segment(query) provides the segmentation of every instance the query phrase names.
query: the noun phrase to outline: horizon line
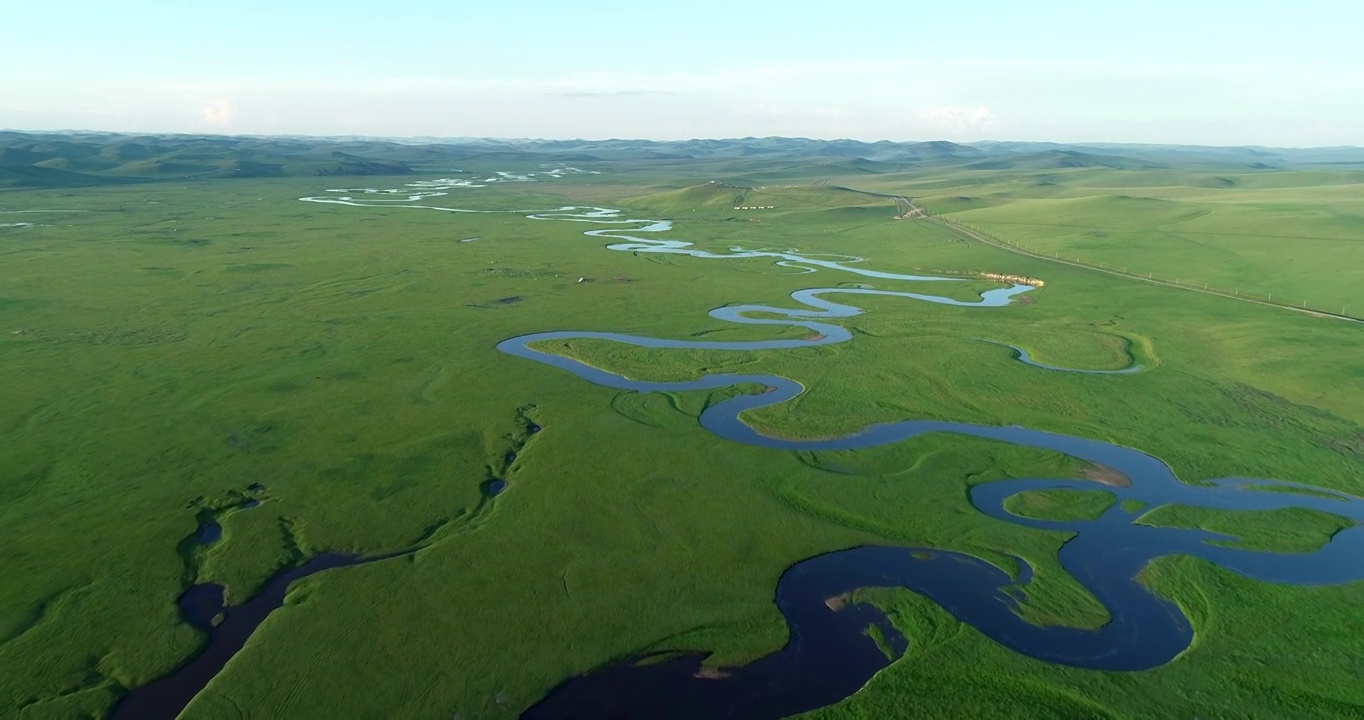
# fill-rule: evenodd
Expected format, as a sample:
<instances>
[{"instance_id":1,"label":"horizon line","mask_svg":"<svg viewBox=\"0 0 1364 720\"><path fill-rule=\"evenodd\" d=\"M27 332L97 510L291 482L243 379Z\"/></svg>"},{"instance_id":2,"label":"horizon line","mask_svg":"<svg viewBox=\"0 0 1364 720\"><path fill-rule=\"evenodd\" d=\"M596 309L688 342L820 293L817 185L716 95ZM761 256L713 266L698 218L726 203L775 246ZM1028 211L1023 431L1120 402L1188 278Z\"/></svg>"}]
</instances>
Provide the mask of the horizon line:
<instances>
[{"instance_id":1,"label":"horizon line","mask_svg":"<svg viewBox=\"0 0 1364 720\"><path fill-rule=\"evenodd\" d=\"M482 141L509 143L535 143L570 142L591 143L621 142L679 143L692 142L736 142L758 140L791 140L815 142L853 142L863 144L921 145L934 143L967 146L998 144L1034 144L1068 146L1118 146L1141 147L1280 150L1309 150L1364 149L1364 145L1210 145L1206 144L1115 141L991 140L958 141L942 139L918 140L893 140L889 139L865 140L848 137L826 138L792 135L739 136L725 137L696 137L673 139L614 137L594 139L579 137L507 137L485 136L384 135L354 134L318 135L303 133L224 133L169 131L132 131L81 129L32 130L0 127L0 132L28 135L76 135L80 134L155 137L251 138L258 139L282 138L340 142L357 139L392 142L397 141L455 143Z\"/></svg>"}]
</instances>

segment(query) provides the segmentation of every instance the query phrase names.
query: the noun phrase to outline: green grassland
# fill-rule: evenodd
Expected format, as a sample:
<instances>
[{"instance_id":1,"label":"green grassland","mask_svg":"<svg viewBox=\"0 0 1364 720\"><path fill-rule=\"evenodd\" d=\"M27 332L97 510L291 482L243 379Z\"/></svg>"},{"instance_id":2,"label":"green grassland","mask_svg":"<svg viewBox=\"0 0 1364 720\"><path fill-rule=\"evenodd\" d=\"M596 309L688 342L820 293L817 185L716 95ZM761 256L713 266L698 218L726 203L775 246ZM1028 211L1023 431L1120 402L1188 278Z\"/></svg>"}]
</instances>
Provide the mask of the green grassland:
<instances>
[{"instance_id":1,"label":"green grassland","mask_svg":"<svg viewBox=\"0 0 1364 720\"><path fill-rule=\"evenodd\" d=\"M413 556L320 574L303 581L189 709L187 717L513 717L566 677L646 649L715 651L711 664L741 663L782 646L787 631L771 595L785 567L816 554L867 543L924 545L973 553L1011 571L1017 555L1037 570L1021 611L1032 622L1098 626L1107 614L1055 561L1066 536L992 520L969 506L969 486L1007 477L1076 476L1077 461L1054 454L944 434L843 453L792 453L725 443L697 426L695 416L728 393L622 394L495 351L502 338L562 328L719 339L799 337L798 331L720 323L705 312L730 302L791 306L791 291L845 282L965 296L990 284L974 279L955 288L794 271L759 260L712 260L606 251L583 223L297 202L333 187L395 187L414 178L285 177L30 190L0 194L0 208L34 225L0 229L0 553L0 716L99 717L128 689L165 674L196 653L204 637L180 620L174 599L192 582L225 582L233 602L247 599L275 572L323 551L378 553L422 545ZM1356 325L1106 276L970 242L929 221L895 221L892 201L837 186L919 198L930 208L1018 241L1069 243L1101 231L1106 263L1145 244L1153 273L1178 268L1275 292L1299 288L1348 301L1358 283L1357 206L1349 171L1270 171L1228 189L1204 188L1206 173L1165 169L923 169L722 158L702 164L603 162L603 175L452 191L446 206L529 210L592 203L677 221L673 235L719 251L736 245L864 256L875 269L953 273L1008 272L1047 280L1028 302L1001 309L951 308L891 297L858 297L851 343L753 354L651 350L580 341L554 349L636 378L682 380L720 369L783 374L804 384L804 396L744 417L765 432L804 438L847 432L871 422L917 418L1023 425L1129 445L1162 458L1187 482L1232 475L1271 477L1364 494L1364 395L1340 390L1364 385L1364 336ZM1050 666L1009 652L907 591L866 590L910 638L910 651L855 696L810 718L878 718L914 709L930 716L1201 717L1354 717L1364 710L1363 585L1296 587L1257 583L1194 559L1159 559L1141 578L1194 619L1196 644L1171 665L1143 673L1103 673ZM1254 525L1253 546L1292 553L1330 536L1329 522L1292 512L1248 519L1156 508L1142 522L1221 529ZM1111 500L1097 483L1093 493L1021 495L1009 510L1031 516L1088 516ZM1148 370L1128 376L1058 374L1014 362L1011 351L973 338L1018 344L1047 364L1102 369L1142 362ZM205 513L223 524L223 540L202 548L186 542ZM1255 233L1234 265L1207 238L1239 238ZM1272 263L1273 235L1292 239L1293 265ZM1027 223L1065 216L1076 226L1058 236ZM1029 177L1057 183L1053 195L1026 198ZM489 501L482 484L505 476L511 488ZM734 211L736 193L774 210ZM256 509L231 509L253 492L264 500Z\"/></svg>"},{"instance_id":2,"label":"green grassland","mask_svg":"<svg viewBox=\"0 0 1364 720\"><path fill-rule=\"evenodd\" d=\"M1160 170L1122 171L1080 167L1045 173L1021 171L948 174L928 182L908 183L901 189L916 196L930 210L1035 251L1243 294L1265 297L1326 311L1364 316L1364 304L1355 290L1364 280L1364 267L1358 263L1360 229L1364 224L1364 172L1358 169L1266 173L1241 171L1206 173Z\"/></svg>"}]
</instances>

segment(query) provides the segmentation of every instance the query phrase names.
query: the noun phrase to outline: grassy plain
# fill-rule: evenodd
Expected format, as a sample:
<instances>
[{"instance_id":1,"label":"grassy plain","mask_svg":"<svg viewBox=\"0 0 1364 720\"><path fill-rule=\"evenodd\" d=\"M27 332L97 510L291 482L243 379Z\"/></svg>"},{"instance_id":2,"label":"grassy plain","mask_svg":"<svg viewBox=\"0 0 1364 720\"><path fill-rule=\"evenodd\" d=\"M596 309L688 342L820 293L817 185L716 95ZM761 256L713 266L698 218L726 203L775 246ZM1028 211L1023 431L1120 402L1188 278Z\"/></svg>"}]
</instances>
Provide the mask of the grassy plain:
<instances>
[{"instance_id":1,"label":"grassy plain","mask_svg":"<svg viewBox=\"0 0 1364 720\"><path fill-rule=\"evenodd\" d=\"M529 221L516 214L477 215L298 203L330 187L396 187L407 178L282 178L0 193L0 211L25 210L34 227L0 228L0 492L0 716L101 716L122 691L168 672L200 648L202 636L179 619L174 599L191 581L224 581L234 602L247 598L273 573L323 550L380 553L435 539L414 557L324 573L302 582L188 712L188 717L291 716L513 717L564 678L642 649L714 649L713 664L741 662L781 647L787 631L771 600L777 577L794 561L863 543L923 544L974 553L1006 566L1018 555L1038 569L1023 612L1034 621L1096 626L1106 614L1054 561L1065 534L1029 530L980 515L966 502L969 485L1011 476L1074 476L1078 463L1062 456L960 437L934 436L862 452L788 453L721 442L694 422L712 396L617 393L493 350L504 337L556 328L757 340L789 331L722 324L704 313L729 302L787 305L792 290L864 278L801 274L757 260L706 260L605 251L582 223ZM1364 396L1340 390L1364 384L1364 335L1357 326L1107 277L966 242L934 224L891 220L893 203L828 187L762 188L776 210L734 212L733 190L710 188L671 170L621 163L594 177L477 189L439 200L451 206L527 210L590 202L678 221L674 235L717 250L739 245L864 256L878 270L1019 273L1047 279L1028 304L985 311L866 296L849 344L765 353L653 351L582 342L563 350L634 377L683 379L716 369L773 371L804 383L804 396L746 419L768 433L825 436L887 419L926 418L1023 425L1131 445L1165 459L1186 482L1231 475L1274 477L1364 494ZM1194 559L1163 558L1142 579L1194 618L1196 645L1171 665L1137 675L1064 669L1011 654L922 599L901 591L868 591L911 637L911 651L853 698L810 717L967 716L1356 716L1364 709L1363 586L1289 587L1252 582ZM1349 301L1362 251L1345 240L1358 204L1341 189L1347 174L1324 172L1274 180L1320 211L1318 226L1263 194L1240 196L1250 217L1281 212L1305 241L1291 247L1311 276L1271 264L1265 248L1229 271L1203 243L1152 245L1148 260L1271 288L1308 288ZM1179 172L1086 170L1052 180L1065 198L1001 199L978 209L943 206L1005 237L1058 206L1109 234L1121 218L1124 243L1143 244L1172 202L1222 203L1217 188L1168 190ZM984 171L833 178L835 183L921 197L925 188L1033 182ZM1123 367L1135 356L1152 369L1132 376L1064 375L1026 366L976 336L1025 346L1039 361L1074 367ZM1257 546L1298 551L1299 516L1262 517ZM223 540L193 553L185 547L202 512L222 512ZM1177 200L1092 201L1094 178ZM1240 238L1242 212L1213 212L1187 221ZM1247 520L1152 510L1151 521L1218 526ZM831 170L810 165L805 179L755 173L750 184L809 184ZM255 482L265 486L260 508L227 511ZM509 478L510 489L487 504L481 486L492 475ZM1087 501L1049 496L1048 507L1085 511ZM937 291L907 283L873 281L877 287Z\"/></svg>"},{"instance_id":2,"label":"grassy plain","mask_svg":"<svg viewBox=\"0 0 1364 720\"><path fill-rule=\"evenodd\" d=\"M1280 172L1234 170L1203 172L1161 170L1125 171L1098 167L1049 171L954 172L926 180L895 185L901 191L915 195L929 210L1037 251L1181 281L1338 312L1364 317L1364 303L1356 290L1364 281L1364 266L1358 262L1360 230L1364 225L1364 171L1353 169Z\"/></svg>"}]
</instances>

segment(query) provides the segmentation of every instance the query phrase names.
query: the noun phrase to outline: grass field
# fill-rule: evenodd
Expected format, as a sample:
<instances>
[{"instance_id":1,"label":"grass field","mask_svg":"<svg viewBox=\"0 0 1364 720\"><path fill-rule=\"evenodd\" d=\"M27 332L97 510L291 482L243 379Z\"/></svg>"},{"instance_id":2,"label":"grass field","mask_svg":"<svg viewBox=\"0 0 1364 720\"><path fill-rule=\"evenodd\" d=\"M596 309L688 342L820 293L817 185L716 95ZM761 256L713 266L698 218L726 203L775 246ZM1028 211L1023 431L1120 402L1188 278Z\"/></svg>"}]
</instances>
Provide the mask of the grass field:
<instances>
[{"instance_id":1,"label":"grass field","mask_svg":"<svg viewBox=\"0 0 1364 720\"><path fill-rule=\"evenodd\" d=\"M970 485L1006 477L1073 476L1079 463L1064 456L942 434L861 452L791 453L724 443L694 421L720 395L616 393L494 350L506 337L556 328L740 340L790 336L791 330L722 324L705 313L730 302L787 305L794 290L849 281L922 292L912 284L800 272L761 260L711 260L605 251L580 223L530 221L521 216L299 203L332 187L397 187L413 178L271 178L2 192L0 208L33 227L0 227L0 534L0 717L102 717L124 690L168 673L200 648L203 636L180 620L174 600L191 582L222 582L239 603L277 571L323 551L381 553L432 540L413 557L323 573L303 581L188 711L187 717L514 717L565 678L645 649L714 650L711 664L739 663L781 647L787 630L771 596L783 569L815 554L867 543L924 545L967 552L1003 564L1020 555L1036 568L1034 590L1020 611L1032 622L1098 626L1107 614L1055 561L1066 534L1025 529L975 512L966 498ZM602 175L452 190L445 206L509 210L597 204L676 221L675 235L707 248L778 247L865 257L869 266L894 272L1013 273L1046 279L1027 303L994 310L951 308L886 297L861 297L849 344L755 353L649 350L582 341L557 350L636 378L687 379L712 370L762 371L800 380L806 394L745 418L765 432L804 437L848 432L871 422L920 418L1021 425L1124 444L1163 458L1185 482L1230 475L1277 478L1364 494L1364 340L1360 326L1114 278L972 243L931 222L893 220L894 203L834 186L915 197L932 210L1038 248L1351 307L1364 269L1360 173L1332 169L1231 174L1222 187L1206 171L991 168L854 173L847 164L762 166L736 164L737 189L707 184L705 171L626 161L600 164ZM1196 644L1171 665L1130 675L1063 668L1017 656L907 591L866 590L910 638L910 651L854 697L810 717L874 719L914 709L940 717L1357 717L1364 709L1364 586L1293 587L1258 583L1186 557L1152 564L1141 578L1193 618ZM1299 513L1203 513L1162 506L1143 515L1145 524L1249 530L1242 543L1288 553L1317 547L1340 527L1337 517ZM1029 517L1090 517L1113 500L1097 483L1094 491L1016 497L1008 510ZM1045 363L1108 370L1139 360L1149 369L1127 377L1049 372L1014 361L1010 350L974 338L1017 344ZM206 512L223 524L223 539L204 548L187 541ZM510 489L486 502L483 483L507 477ZM734 212L736 194L773 210ZM254 509L228 509L253 492L264 500Z\"/></svg>"},{"instance_id":2,"label":"grass field","mask_svg":"<svg viewBox=\"0 0 1364 720\"><path fill-rule=\"evenodd\" d=\"M1360 229L1364 224L1364 171L1350 170L1269 173L1229 172L1218 174L1159 170L1127 172L1103 169L1078 169L1043 173L1014 172L959 174L905 186L933 211L1036 251L1194 284L1335 312L1364 316L1364 304L1355 290L1364 280L1364 269L1358 262Z\"/></svg>"}]
</instances>

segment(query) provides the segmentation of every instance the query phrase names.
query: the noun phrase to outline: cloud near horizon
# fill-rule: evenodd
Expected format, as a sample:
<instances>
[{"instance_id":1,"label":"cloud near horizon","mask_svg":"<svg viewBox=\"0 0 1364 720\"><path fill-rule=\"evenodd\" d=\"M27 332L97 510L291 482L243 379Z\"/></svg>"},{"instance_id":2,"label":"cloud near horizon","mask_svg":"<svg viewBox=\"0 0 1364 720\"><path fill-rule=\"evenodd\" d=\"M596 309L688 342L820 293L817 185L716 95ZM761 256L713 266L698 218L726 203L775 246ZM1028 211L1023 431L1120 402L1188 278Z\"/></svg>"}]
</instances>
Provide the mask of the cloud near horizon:
<instances>
[{"instance_id":1,"label":"cloud near horizon","mask_svg":"<svg viewBox=\"0 0 1364 720\"><path fill-rule=\"evenodd\" d=\"M212 100L201 107L201 119L204 124L216 128L225 128L231 126L233 118L233 107L227 100Z\"/></svg>"},{"instance_id":2,"label":"cloud near horizon","mask_svg":"<svg viewBox=\"0 0 1364 720\"><path fill-rule=\"evenodd\" d=\"M700 67L686 71L577 71L501 77L421 73L340 77L328 74L257 78L205 75L192 78L132 76L116 80L88 79L70 82L59 95L19 78L0 78L0 94L11 84L25 103L0 108L0 127L37 130L62 128L146 132L226 132L261 134L586 138L626 137L668 139L778 135L871 140L1026 140L1289 145L1364 145L1364 76L1340 67L1315 73L1294 66L1020 62L889 57L816 63L767 61L743 69Z\"/></svg>"},{"instance_id":3,"label":"cloud near horizon","mask_svg":"<svg viewBox=\"0 0 1364 720\"><path fill-rule=\"evenodd\" d=\"M996 124L995 113L984 105L971 108L944 106L928 108L920 113L920 119L927 125L952 134L977 133L991 130Z\"/></svg>"}]
</instances>

